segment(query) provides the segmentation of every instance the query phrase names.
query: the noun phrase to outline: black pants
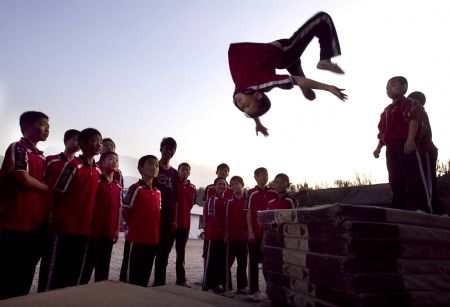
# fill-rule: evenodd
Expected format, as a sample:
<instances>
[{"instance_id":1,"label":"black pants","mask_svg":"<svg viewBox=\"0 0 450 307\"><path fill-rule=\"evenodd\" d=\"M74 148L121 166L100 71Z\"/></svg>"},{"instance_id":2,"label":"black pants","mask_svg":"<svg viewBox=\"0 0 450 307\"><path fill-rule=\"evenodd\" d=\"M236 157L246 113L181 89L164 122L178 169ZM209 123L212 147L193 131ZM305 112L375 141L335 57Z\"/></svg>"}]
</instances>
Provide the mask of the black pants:
<instances>
[{"instance_id":1,"label":"black pants","mask_svg":"<svg viewBox=\"0 0 450 307\"><path fill-rule=\"evenodd\" d=\"M169 227L162 223L160 233L160 239L157 250L156 254L155 267L155 277L153 286L160 286L165 285L166 281L166 270L168 262L169 255L174 243L175 237L175 231L171 231Z\"/></svg>"},{"instance_id":2,"label":"black pants","mask_svg":"<svg viewBox=\"0 0 450 307\"><path fill-rule=\"evenodd\" d=\"M85 265L84 265L80 284L87 284L91 278L92 273L95 268L94 281L97 282L109 279L109 275L110 263L112 250L113 246L113 239L102 238L100 239L90 239L88 243Z\"/></svg>"},{"instance_id":3,"label":"black pants","mask_svg":"<svg viewBox=\"0 0 450 307\"><path fill-rule=\"evenodd\" d=\"M0 299L4 299L22 295L27 295L31 287L34 276L36 266L42 254L45 242L45 237L46 229L25 232L7 229L0 230Z\"/></svg>"},{"instance_id":4,"label":"black pants","mask_svg":"<svg viewBox=\"0 0 450 307\"><path fill-rule=\"evenodd\" d=\"M239 241L231 241L226 244L227 254L227 263L228 285L228 289L232 290L231 268L235 260L237 261L237 289L243 289L248 286L247 273L247 255L248 257L247 241Z\"/></svg>"},{"instance_id":5,"label":"black pants","mask_svg":"<svg viewBox=\"0 0 450 307\"><path fill-rule=\"evenodd\" d=\"M180 285L186 282L185 269L184 267L185 263L185 249L189 236L189 230L178 228L175 232L175 237L176 259L176 284Z\"/></svg>"},{"instance_id":6,"label":"black pants","mask_svg":"<svg viewBox=\"0 0 450 307\"><path fill-rule=\"evenodd\" d=\"M226 268L226 251L225 244L223 240L209 240L208 247L208 251L206 263L206 267L203 285L203 290L205 291L216 288L220 285L222 285L223 289L226 289L226 281L227 277Z\"/></svg>"},{"instance_id":7,"label":"black pants","mask_svg":"<svg viewBox=\"0 0 450 307\"><path fill-rule=\"evenodd\" d=\"M260 291L259 284L259 271L258 264L263 262L263 253L261 249L262 239L256 239L254 243L248 243L249 263L249 272L250 294Z\"/></svg>"},{"instance_id":8,"label":"black pants","mask_svg":"<svg viewBox=\"0 0 450 307\"><path fill-rule=\"evenodd\" d=\"M149 282L150 277L156 253L157 246L148 244L139 244L127 241L125 241L123 261L120 273L120 281L126 282L132 284L147 287Z\"/></svg>"},{"instance_id":9,"label":"black pants","mask_svg":"<svg viewBox=\"0 0 450 307\"><path fill-rule=\"evenodd\" d=\"M85 264L88 241L88 237L79 235L58 235L52 237L50 244L50 250L45 253L50 256L48 268L47 280L45 282L45 290L49 290L78 285L80 284L82 271Z\"/></svg>"},{"instance_id":10,"label":"black pants","mask_svg":"<svg viewBox=\"0 0 450 307\"><path fill-rule=\"evenodd\" d=\"M311 18L304 24L288 39L281 39L276 41L280 43L283 50L283 57L278 68L287 69L291 75L295 75L304 76L303 69L302 71L300 58L306 48L314 37L318 37L320 48L320 59L330 59L330 58L341 54L340 46L336 30L332 19L327 13L319 12Z\"/></svg>"},{"instance_id":11,"label":"black pants","mask_svg":"<svg viewBox=\"0 0 450 307\"><path fill-rule=\"evenodd\" d=\"M421 154L422 163L424 172L424 176L426 180L428 193L429 193L430 197L431 204L434 214L441 215L445 213L442 202L439 197L436 171L436 167L438 155L438 150L436 149L431 151L422 153Z\"/></svg>"},{"instance_id":12,"label":"black pants","mask_svg":"<svg viewBox=\"0 0 450 307\"><path fill-rule=\"evenodd\" d=\"M404 147L405 141L402 141L393 146L387 146L386 151L386 160L389 177L389 181L393 194L392 204L393 208L414 211L418 209L426 212L430 212L428 207L426 194L420 170L421 161L416 152L409 154L404 154Z\"/></svg>"}]
</instances>

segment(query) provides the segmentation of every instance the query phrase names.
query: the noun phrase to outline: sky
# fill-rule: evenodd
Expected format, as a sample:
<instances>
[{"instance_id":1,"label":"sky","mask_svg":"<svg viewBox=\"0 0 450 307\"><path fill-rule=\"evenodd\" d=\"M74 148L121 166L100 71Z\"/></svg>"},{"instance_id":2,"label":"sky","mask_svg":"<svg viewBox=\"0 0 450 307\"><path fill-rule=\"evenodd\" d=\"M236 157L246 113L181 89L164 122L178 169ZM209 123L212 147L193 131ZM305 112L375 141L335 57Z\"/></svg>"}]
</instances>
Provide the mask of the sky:
<instances>
[{"instance_id":1,"label":"sky","mask_svg":"<svg viewBox=\"0 0 450 307\"><path fill-rule=\"evenodd\" d=\"M287 173L293 183L326 184L332 186L335 180L353 180L356 174L371 179L372 183L388 182L383 149L380 159L374 159L372 153L377 143L377 126L381 112L390 102L385 92L386 82L391 76L404 75L409 81L409 92L421 89L427 96L426 108L433 126L433 139L439 150L439 160L446 162L450 157L450 139L447 134L449 113L448 82L450 45L446 33L450 27L447 1L378 1L236 0L162 0L156 1L120 0L0 0L0 154L4 153L8 145L20 137L18 118L26 110L41 110L50 116L50 137L38 146L47 153L57 153L63 149L62 139L65 129L95 127L105 136L114 139L120 156L136 158L146 154L160 156L159 145L162 137L173 136L179 145L173 162L187 161L195 166L192 170L193 183L201 187L214 180L215 166L224 161L231 166L230 175L242 175L247 186L254 185L253 170L263 165L268 169L270 180L279 172ZM271 90L272 109L260 119L269 129L270 137L256 136L253 123L234 107L231 99L234 86L229 73L227 54L229 44L233 42L268 42L288 37L317 11L326 11L332 16L340 39L342 55L334 59L346 72L345 76L315 69L319 56L318 42L314 40L302 56L303 69L308 77L346 89L349 99L343 103L327 92L318 92L315 102L306 101L297 88L289 91L277 89ZM135 167L122 165L124 175L136 175Z\"/></svg>"}]
</instances>

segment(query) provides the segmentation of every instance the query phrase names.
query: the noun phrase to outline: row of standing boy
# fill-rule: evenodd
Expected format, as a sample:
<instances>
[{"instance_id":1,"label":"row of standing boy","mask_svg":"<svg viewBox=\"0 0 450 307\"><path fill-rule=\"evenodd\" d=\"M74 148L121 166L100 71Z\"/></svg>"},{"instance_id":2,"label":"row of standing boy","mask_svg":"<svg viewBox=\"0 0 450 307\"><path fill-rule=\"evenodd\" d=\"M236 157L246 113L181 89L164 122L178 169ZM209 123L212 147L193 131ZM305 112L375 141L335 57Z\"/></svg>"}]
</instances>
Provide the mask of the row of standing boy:
<instances>
[{"instance_id":1,"label":"row of standing boy","mask_svg":"<svg viewBox=\"0 0 450 307\"><path fill-rule=\"evenodd\" d=\"M36 147L39 142L46 140L49 134L49 117L41 112L29 111L21 114L19 122L23 137L8 147L0 172L0 299L29 294L37 263L41 260L39 276L38 292L87 283L95 269L95 281L108 279L112 247L117 241L122 208L123 217L128 225L124 255L120 276L123 281L147 287L153 262L156 257L154 286L164 285L168 258L173 242L177 239L177 284L184 285L186 281L184 270L184 250L189 233L190 211L195 201L195 186L188 181L190 165L183 162L179 168L181 176L169 163L176 150L176 141L172 138L164 138L161 143L161 160L149 154L138 161L138 168L142 178L130 187L122 202L123 179L118 168L118 156L115 152L115 145L111 139L103 139L98 129L89 128L79 131L73 129L66 131L64 137L65 151L60 154L46 157ZM98 166L94 157L102 152ZM75 156L81 148L82 155Z\"/></svg>"},{"instance_id":2,"label":"row of standing boy","mask_svg":"<svg viewBox=\"0 0 450 307\"><path fill-rule=\"evenodd\" d=\"M229 186L226 180L229 174L230 168L226 163L218 164L216 171L217 177L213 184L206 187L204 195L205 236L203 255L205 262L205 270L203 278L203 290L216 293L223 293L227 296L232 297L231 267L236 259L237 263L237 294L249 294L250 300L259 301L262 297L259 286L259 265L263 259L262 249L263 233L261 226L257 221L257 212L262 210L291 209L299 207L297 200L289 194L290 181L286 174L277 174L269 188L268 184L268 174L267 169L260 167L254 171L254 177L256 181L256 186L245 193L243 192L244 182L240 176L232 176ZM247 256L249 260L249 275L247 279Z\"/></svg>"}]
</instances>

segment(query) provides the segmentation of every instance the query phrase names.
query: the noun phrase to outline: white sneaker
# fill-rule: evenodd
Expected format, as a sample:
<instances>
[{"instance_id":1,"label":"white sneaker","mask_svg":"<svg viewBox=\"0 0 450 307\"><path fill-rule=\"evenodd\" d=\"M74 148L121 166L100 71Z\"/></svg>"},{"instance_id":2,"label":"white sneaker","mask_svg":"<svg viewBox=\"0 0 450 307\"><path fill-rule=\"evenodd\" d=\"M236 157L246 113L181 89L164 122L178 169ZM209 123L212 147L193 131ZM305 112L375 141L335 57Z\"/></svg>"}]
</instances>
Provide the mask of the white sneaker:
<instances>
[{"instance_id":1,"label":"white sneaker","mask_svg":"<svg viewBox=\"0 0 450 307\"><path fill-rule=\"evenodd\" d=\"M242 289L237 289L236 294L247 295L249 294L249 290L248 287L246 287Z\"/></svg>"},{"instance_id":2,"label":"white sneaker","mask_svg":"<svg viewBox=\"0 0 450 307\"><path fill-rule=\"evenodd\" d=\"M337 64L332 62L329 60L320 60L317 65L317 68L320 69L330 71L339 74L344 74L344 72Z\"/></svg>"},{"instance_id":3,"label":"white sneaker","mask_svg":"<svg viewBox=\"0 0 450 307\"><path fill-rule=\"evenodd\" d=\"M181 284L177 284L177 285L189 288L193 288L192 287L188 281L186 280L185 282Z\"/></svg>"},{"instance_id":4,"label":"white sneaker","mask_svg":"<svg viewBox=\"0 0 450 307\"><path fill-rule=\"evenodd\" d=\"M250 295L249 294L249 299L255 302L258 302L263 300L263 299L262 295L260 291L258 291L254 293Z\"/></svg>"}]
</instances>

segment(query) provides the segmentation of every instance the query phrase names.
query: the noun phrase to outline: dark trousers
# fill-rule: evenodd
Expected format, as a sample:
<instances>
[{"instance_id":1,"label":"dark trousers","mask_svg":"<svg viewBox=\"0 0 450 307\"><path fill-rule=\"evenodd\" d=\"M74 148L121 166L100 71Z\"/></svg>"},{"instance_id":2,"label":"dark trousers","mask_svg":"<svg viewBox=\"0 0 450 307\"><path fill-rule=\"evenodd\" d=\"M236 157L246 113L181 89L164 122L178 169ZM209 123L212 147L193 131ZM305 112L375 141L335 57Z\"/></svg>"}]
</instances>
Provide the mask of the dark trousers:
<instances>
[{"instance_id":1,"label":"dark trousers","mask_svg":"<svg viewBox=\"0 0 450 307\"><path fill-rule=\"evenodd\" d=\"M205 273L203 285L203 290L205 291L216 288L220 285L222 285L223 289L226 289L226 283L227 275L226 270L226 251L225 244L223 240L209 240L208 247L208 252L207 256Z\"/></svg>"},{"instance_id":2,"label":"dark trousers","mask_svg":"<svg viewBox=\"0 0 450 307\"><path fill-rule=\"evenodd\" d=\"M175 232L168 227L162 223L160 233L160 239L157 250L156 254L155 267L155 273L154 282L153 286L160 286L165 285L166 281L166 270L168 262L169 255L174 243L175 237Z\"/></svg>"},{"instance_id":3,"label":"dark trousers","mask_svg":"<svg viewBox=\"0 0 450 307\"><path fill-rule=\"evenodd\" d=\"M432 208L434 214L441 215L445 213L442 203L439 197L436 171L436 167L438 155L438 150L436 149L431 151L422 153L421 154L422 163L424 172L424 176L426 180L427 186L427 190L429 194Z\"/></svg>"},{"instance_id":4,"label":"dark trousers","mask_svg":"<svg viewBox=\"0 0 450 307\"><path fill-rule=\"evenodd\" d=\"M276 41L280 43L283 50L283 57L278 68L286 68L291 75L295 75L304 76L301 66L300 58L306 48L315 36L318 38L320 47L320 59L330 59L330 58L341 54L340 46L336 30L332 19L327 13L319 12L311 18L304 24L288 39L281 39Z\"/></svg>"},{"instance_id":5,"label":"dark trousers","mask_svg":"<svg viewBox=\"0 0 450 307\"><path fill-rule=\"evenodd\" d=\"M248 286L247 273L247 255L248 257L247 241L238 241L233 240L226 243L227 255L227 263L228 285L228 289L232 290L231 268L235 260L237 261L237 289L243 289Z\"/></svg>"},{"instance_id":6,"label":"dark trousers","mask_svg":"<svg viewBox=\"0 0 450 307\"><path fill-rule=\"evenodd\" d=\"M404 154L404 147L405 141L402 141L393 146L387 146L386 151L386 160L389 177L389 182L393 193L392 208L415 211L419 209L426 212L430 212L427 202L427 199L423 182L421 175L420 167L422 162L416 151L410 154Z\"/></svg>"},{"instance_id":7,"label":"dark trousers","mask_svg":"<svg viewBox=\"0 0 450 307\"><path fill-rule=\"evenodd\" d=\"M189 230L178 228L175 232L175 237L176 259L176 284L180 285L186 282L185 269L184 267L185 263L185 249L189 236Z\"/></svg>"},{"instance_id":8,"label":"dark trousers","mask_svg":"<svg viewBox=\"0 0 450 307\"><path fill-rule=\"evenodd\" d=\"M85 265L84 265L80 284L87 284L91 278L92 274L95 268L94 281L97 282L109 279L109 275L110 263L112 250L113 246L113 240L106 238L101 238L97 239L90 239L88 243Z\"/></svg>"},{"instance_id":9,"label":"dark trousers","mask_svg":"<svg viewBox=\"0 0 450 307\"><path fill-rule=\"evenodd\" d=\"M139 244L127 241L125 241L123 261L120 273L120 281L126 282L132 284L147 287L148 285L152 269L156 253L157 246L149 244Z\"/></svg>"},{"instance_id":10,"label":"dark trousers","mask_svg":"<svg viewBox=\"0 0 450 307\"><path fill-rule=\"evenodd\" d=\"M261 249L262 239L256 239L254 243L248 243L249 263L249 274L250 294L260 291L259 284L259 271L258 264L263 262L263 253Z\"/></svg>"},{"instance_id":11,"label":"dark trousers","mask_svg":"<svg viewBox=\"0 0 450 307\"><path fill-rule=\"evenodd\" d=\"M31 287L34 276L36 266L42 254L45 242L45 234L46 230L44 228L36 231L19 231L7 229L0 230L0 299L4 299L22 295L27 295Z\"/></svg>"}]
</instances>

